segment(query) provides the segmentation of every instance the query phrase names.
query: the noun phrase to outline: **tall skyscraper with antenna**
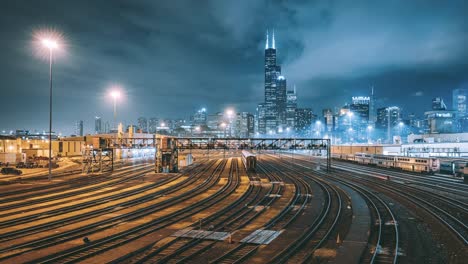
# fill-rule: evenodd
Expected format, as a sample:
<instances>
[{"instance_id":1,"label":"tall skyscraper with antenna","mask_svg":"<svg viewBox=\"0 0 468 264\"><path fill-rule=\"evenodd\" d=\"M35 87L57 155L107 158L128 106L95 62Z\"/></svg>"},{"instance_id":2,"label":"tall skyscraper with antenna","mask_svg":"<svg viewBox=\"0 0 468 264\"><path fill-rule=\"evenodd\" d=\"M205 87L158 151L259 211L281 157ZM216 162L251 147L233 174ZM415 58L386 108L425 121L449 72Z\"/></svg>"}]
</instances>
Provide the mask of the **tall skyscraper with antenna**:
<instances>
[{"instance_id":1,"label":"tall skyscraper with antenna","mask_svg":"<svg viewBox=\"0 0 468 264\"><path fill-rule=\"evenodd\" d=\"M262 134L272 133L276 133L279 127L284 121L284 114L286 103L286 80L281 74L281 66L277 65L276 59L277 57L274 30L272 34L271 44L269 38L269 33L267 30L265 49L265 59L264 63L265 67L265 80L264 84L265 100L263 105L264 109L264 120L260 121L259 122L258 132Z\"/></svg>"}]
</instances>

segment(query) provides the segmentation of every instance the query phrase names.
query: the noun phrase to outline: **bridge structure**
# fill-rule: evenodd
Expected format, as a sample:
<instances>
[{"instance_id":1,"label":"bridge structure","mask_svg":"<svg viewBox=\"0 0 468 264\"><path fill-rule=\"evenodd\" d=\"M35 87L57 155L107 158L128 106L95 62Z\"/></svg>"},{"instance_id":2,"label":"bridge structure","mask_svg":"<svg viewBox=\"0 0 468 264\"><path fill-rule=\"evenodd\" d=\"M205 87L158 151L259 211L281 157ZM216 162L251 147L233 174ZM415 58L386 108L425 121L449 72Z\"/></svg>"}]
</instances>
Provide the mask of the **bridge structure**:
<instances>
[{"instance_id":1,"label":"bridge structure","mask_svg":"<svg viewBox=\"0 0 468 264\"><path fill-rule=\"evenodd\" d=\"M119 156L118 153L127 152L135 152L149 150L149 153L154 152L155 166L155 172L177 172L179 164L179 151L189 150L190 155L192 150L206 150L209 158L210 151L217 150L229 151L236 150L249 150L258 152L267 151L284 151L293 153L297 150L306 150L313 151L326 158L326 167L329 171L331 167L331 143L330 139L316 138L243 138L232 137L226 138L202 137L178 137L162 135L153 135L153 137L139 138L121 138L117 137L101 138L95 140L83 160L85 165L82 172L89 172L107 169L112 171L114 162L114 157Z\"/></svg>"}]
</instances>

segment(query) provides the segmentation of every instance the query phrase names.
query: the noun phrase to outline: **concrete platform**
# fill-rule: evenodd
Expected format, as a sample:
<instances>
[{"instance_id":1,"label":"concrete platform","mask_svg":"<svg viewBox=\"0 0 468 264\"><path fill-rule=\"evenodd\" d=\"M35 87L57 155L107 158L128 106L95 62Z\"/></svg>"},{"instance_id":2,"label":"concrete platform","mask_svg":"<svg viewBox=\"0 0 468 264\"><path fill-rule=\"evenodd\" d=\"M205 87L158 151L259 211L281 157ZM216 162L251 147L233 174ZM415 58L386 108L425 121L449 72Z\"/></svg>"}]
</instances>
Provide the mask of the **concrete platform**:
<instances>
[{"instance_id":1,"label":"concrete platform","mask_svg":"<svg viewBox=\"0 0 468 264\"><path fill-rule=\"evenodd\" d=\"M267 230L255 230L255 231L240 241L240 242L245 243L260 244L264 244L264 245L268 244L280 235L283 231Z\"/></svg>"},{"instance_id":2,"label":"concrete platform","mask_svg":"<svg viewBox=\"0 0 468 264\"><path fill-rule=\"evenodd\" d=\"M370 231L371 218L369 209L364 199L356 192L350 188L342 184L336 183L341 188L348 193L351 198L352 202L353 217L349 232L336 252L336 258L329 263L358 263L367 245Z\"/></svg>"},{"instance_id":3,"label":"concrete platform","mask_svg":"<svg viewBox=\"0 0 468 264\"><path fill-rule=\"evenodd\" d=\"M172 236L176 237L193 238L200 238L210 240L216 240L223 241L229 237L230 233L226 232L218 232L202 230L185 229L181 229L173 234Z\"/></svg>"}]
</instances>

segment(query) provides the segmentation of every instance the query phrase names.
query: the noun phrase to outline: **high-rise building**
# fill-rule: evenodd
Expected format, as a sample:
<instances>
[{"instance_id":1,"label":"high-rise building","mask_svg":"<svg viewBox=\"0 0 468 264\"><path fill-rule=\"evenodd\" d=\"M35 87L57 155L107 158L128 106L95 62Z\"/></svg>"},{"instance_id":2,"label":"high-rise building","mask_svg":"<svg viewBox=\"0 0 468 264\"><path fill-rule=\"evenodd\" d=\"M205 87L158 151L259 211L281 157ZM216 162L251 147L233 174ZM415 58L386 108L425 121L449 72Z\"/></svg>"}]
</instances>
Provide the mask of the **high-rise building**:
<instances>
[{"instance_id":1,"label":"high-rise building","mask_svg":"<svg viewBox=\"0 0 468 264\"><path fill-rule=\"evenodd\" d=\"M453 90L452 97L452 110L456 111L456 113L458 117L463 117L467 115L468 113L467 105L468 103L468 89L464 89L460 88L461 89L457 89Z\"/></svg>"},{"instance_id":2,"label":"high-rise building","mask_svg":"<svg viewBox=\"0 0 468 264\"><path fill-rule=\"evenodd\" d=\"M312 113L312 109L308 108L297 108L295 112L295 130L300 133L306 132L310 129L312 122L312 118L313 114Z\"/></svg>"},{"instance_id":3,"label":"high-rise building","mask_svg":"<svg viewBox=\"0 0 468 264\"><path fill-rule=\"evenodd\" d=\"M207 126L212 130L216 130L220 127L223 122L224 117L223 113L219 112L216 113L207 115Z\"/></svg>"},{"instance_id":4,"label":"high-rise building","mask_svg":"<svg viewBox=\"0 0 468 264\"><path fill-rule=\"evenodd\" d=\"M369 123L370 105L370 101L371 101L370 97L358 96L356 97L352 97L352 103L350 106L350 110L353 114L356 121L363 124L367 125Z\"/></svg>"},{"instance_id":5,"label":"high-rise building","mask_svg":"<svg viewBox=\"0 0 468 264\"><path fill-rule=\"evenodd\" d=\"M437 111L443 110L447 110L447 108L442 98L440 97L436 97L432 99L432 110Z\"/></svg>"},{"instance_id":6,"label":"high-rise building","mask_svg":"<svg viewBox=\"0 0 468 264\"><path fill-rule=\"evenodd\" d=\"M148 123L146 118L145 117L141 117L137 119L138 123L138 129L140 129L143 133L147 133L148 131Z\"/></svg>"},{"instance_id":7,"label":"high-rise building","mask_svg":"<svg viewBox=\"0 0 468 264\"><path fill-rule=\"evenodd\" d=\"M323 119L325 127L325 129L327 132L331 132L334 131L334 125L335 127L334 121L334 117L332 109L323 109L322 113L323 115Z\"/></svg>"},{"instance_id":8,"label":"high-rise building","mask_svg":"<svg viewBox=\"0 0 468 264\"><path fill-rule=\"evenodd\" d=\"M278 126L285 126L286 124L286 118L287 96L287 89L286 78L283 76L279 76L277 79L277 83L276 87L277 92L276 99L276 108L278 113L277 118L277 122Z\"/></svg>"},{"instance_id":9,"label":"high-rise building","mask_svg":"<svg viewBox=\"0 0 468 264\"><path fill-rule=\"evenodd\" d=\"M84 122L81 120L80 120L75 123L75 135L78 136L83 136Z\"/></svg>"},{"instance_id":10,"label":"high-rise building","mask_svg":"<svg viewBox=\"0 0 468 264\"><path fill-rule=\"evenodd\" d=\"M102 127L102 118L97 116L95 118L95 134L101 134L103 132Z\"/></svg>"},{"instance_id":11,"label":"high-rise building","mask_svg":"<svg viewBox=\"0 0 468 264\"><path fill-rule=\"evenodd\" d=\"M151 133L155 133L157 132L157 128L159 125L159 119L154 117L153 117L149 119L148 126L148 132Z\"/></svg>"},{"instance_id":12,"label":"high-rise building","mask_svg":"<svg viewBox=\"0 0 468 264\"><path fill-rule=\"evenodd\" d=\"M110 123L107 121L106 120L104 127L104 133L110 133L110 129L111 131L110 127Z\"/></svg>"},{"instance_id":13,"label":"high-rise building","mask_svg":"<svg viewBox=\"0 0 468 264\"><path fill-rule=\"evenodd\" d=\"M207 113L205 108L202 108L195 113L193 117L193 125L195 126L199 126L206 125L207 119Z\"/></svg>"},{"instance_id":14,"label":"high-rise building","mask_svg":"<svg viewBox=\"0 0 468 264\"><path fill-rule=\"evenodd\" d=\"M292 129L295 127L295 112L297 108L297 98L296 91L295 86L293 90L288 90L286 94L286 127Z\"/></svg>"},{"instance_id":15,"label":"high-rise building","mask_svg":"<svg viewBox=\"0 0 468 264\"><path fill-rule=\"evenodd\" d=\"M377 117L376 128L381 130L382 131L386 131L386 137L388 142L392 142L392 130L397 126L401 119L401 110L400 108L396 106L391 106L393 107L386 107L377 109Z\"/></svg>"},{"instance_id":16,"label":"high-rise building","mask_svg":"<svg viewBox=\"0 0 468 264\"><path fill-rule=\"evenodd\" d=\"M256 118L257 116L257 123L258 123L256 132L260 134L266 134L266 125L265 112L266 114L265 108L265 104L263 103L259 104L258 104L256 111L257 111Z\"/></svg>"},{"instance_id":17,"label":"high-rise building","mask_svg":"<svg viewBox=\"0 0 468 264\"><path fill-rule=\"evenodd\" d=\"M261 126L264 124L259 123L259 127L260 133L264 134L268 131L277 131L278 125L278 103L277 99L278 93L277 89L278 79L281 73L281 67L276 64L276 51L274 33L272 39L272 46L269 45L269 37L267 31L267 35L265 51L265 100L264 104L265 110L265 114L264 118L265 122L265 127Z\"/></svg>"},{"instance_id":18,"label":"high-rise building","mask_svg":"<svg viewBox=\"0 0 468 264\"><path fill-rule=\"evenodd\" d=\"M252 137L254 133L254 118L253 114L246 112L236 113L235 128L235 136L240 137L246 138L248 137Z\"/></svg>"},{"instance_id":19,"label":"high-rise building","mask_svg":"<svg viewBox=\"0 0 468 264\"><path fill-rule=\"evenodd\" d=\"M436 110L432 111L424 112L427 119L428 129L428 133L432 134L441 133L453 133L457 132L457 126L456 113L455 111L441 110Z\"/></svg>"}]
</instances>

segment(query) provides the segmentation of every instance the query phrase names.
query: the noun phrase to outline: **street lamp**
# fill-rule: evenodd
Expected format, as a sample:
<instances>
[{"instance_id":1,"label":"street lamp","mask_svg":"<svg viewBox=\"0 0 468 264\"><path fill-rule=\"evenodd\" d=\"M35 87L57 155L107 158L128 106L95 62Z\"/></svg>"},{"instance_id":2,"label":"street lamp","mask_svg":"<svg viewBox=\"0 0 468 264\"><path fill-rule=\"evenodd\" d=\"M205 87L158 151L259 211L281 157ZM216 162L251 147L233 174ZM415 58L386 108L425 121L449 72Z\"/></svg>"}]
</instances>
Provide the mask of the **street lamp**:
<instances>
[{"instance_id":1,"label":"street lamp","mask_svg":"<svg viewBox=\"0 0 468 264\"><path fill-rule=\"evenodd\" d=\"M56 39L49 37L45 37L41 39L41 43L43 47L47 49L49 53L49 82L50 86L49 91L49 169L48 180L51 181L52 179L52 154L51 156L52 150L52 93L53 89L52 82L52 77L53 51L57 49L59 47L57 39Z\"/></svg>"},{"instance_id":2,"label":"street lamp","mask_svg":"<svg viewBox=\"0 0 468 264\"><path fill-rule=\"evenodd\" d=\"M117 101L120 97L120 92L117 90L113 90L112 92L111 90L110 96L112 97L113 101L113 107L114 125L114 129L117 129Z\"/></svg>"}]
</instances>

